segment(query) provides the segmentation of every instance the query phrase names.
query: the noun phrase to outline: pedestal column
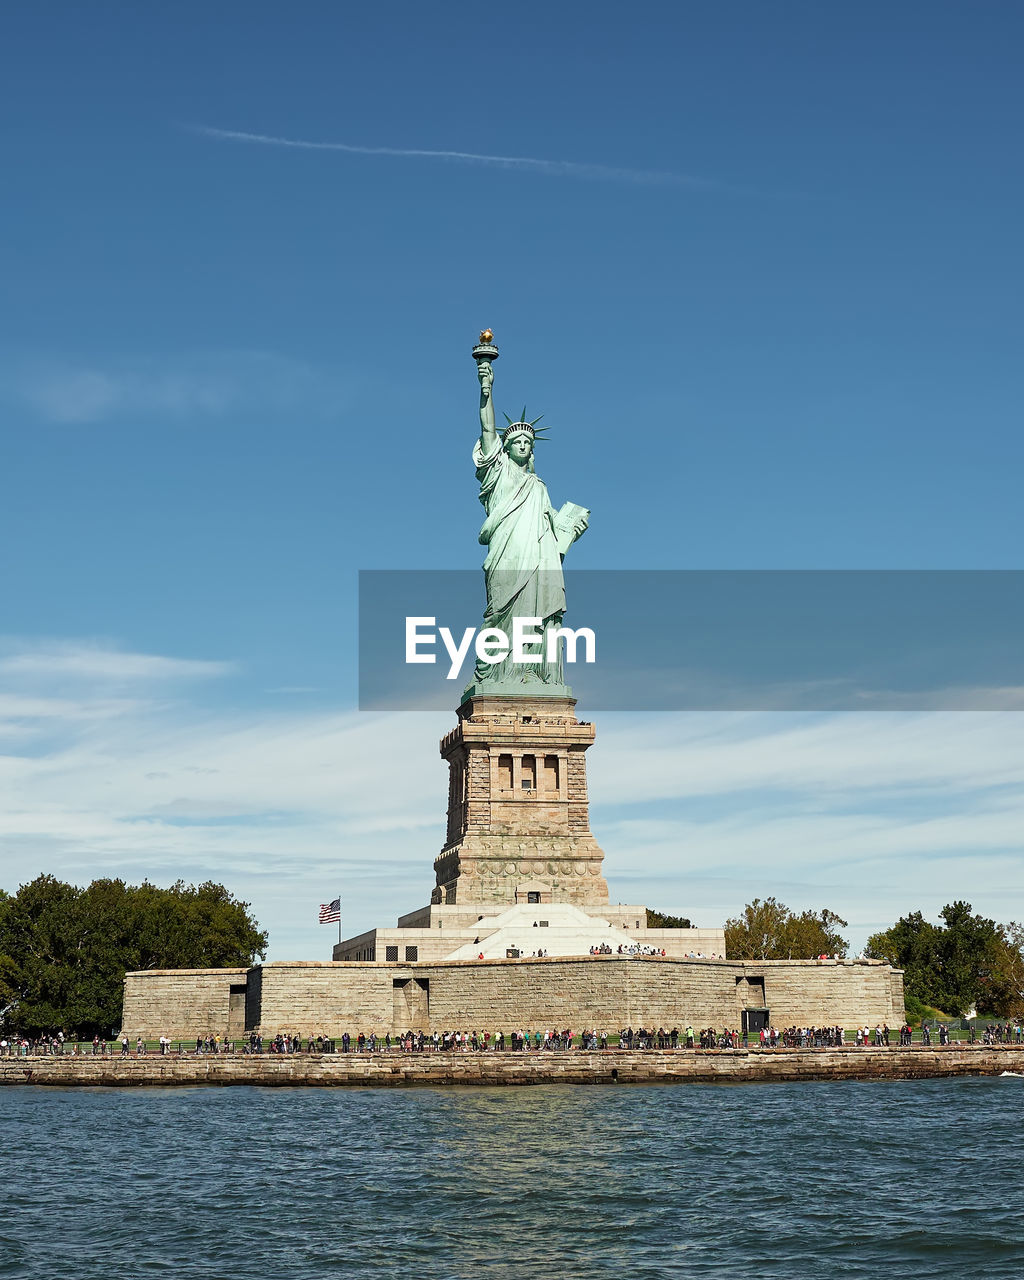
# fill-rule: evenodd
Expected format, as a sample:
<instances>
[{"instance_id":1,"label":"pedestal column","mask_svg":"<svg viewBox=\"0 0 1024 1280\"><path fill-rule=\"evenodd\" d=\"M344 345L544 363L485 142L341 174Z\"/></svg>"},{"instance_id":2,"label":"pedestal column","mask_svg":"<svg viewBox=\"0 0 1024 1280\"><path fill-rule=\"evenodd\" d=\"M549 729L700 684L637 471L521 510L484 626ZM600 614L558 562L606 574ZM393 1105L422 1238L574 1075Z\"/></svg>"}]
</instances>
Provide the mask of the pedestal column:
<instances>
[{"instance_id":1,"label":"pedestal column","mask_svg":"<svg viewBox=\"0 0 1024 1280\"><path fill-rule=\"evenodd\" d=\"M519 901L566 902L590 906L608 903L608 888L602 874L603 852L589 829L585 752L595 739L594 725L575 719L573 698L473 696L458 709L459 723L440 743L440 752L450 766L448 824L445 845L435 862L436 884L431 901L448 904L512 905Z\"/></svg>"}]
</instances>

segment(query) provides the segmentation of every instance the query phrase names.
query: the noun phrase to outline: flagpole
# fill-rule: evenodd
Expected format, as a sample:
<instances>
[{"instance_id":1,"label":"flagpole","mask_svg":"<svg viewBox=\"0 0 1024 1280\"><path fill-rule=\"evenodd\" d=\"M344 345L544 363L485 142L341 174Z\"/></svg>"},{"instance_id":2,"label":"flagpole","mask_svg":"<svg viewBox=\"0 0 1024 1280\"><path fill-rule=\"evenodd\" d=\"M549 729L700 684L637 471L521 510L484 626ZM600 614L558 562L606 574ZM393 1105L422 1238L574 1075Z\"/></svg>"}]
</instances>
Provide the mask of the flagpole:
<instances>
[{"instance_id":1,"label":"flagpole","mask_svg":"<svg viewBox=\"0 0 1024 1280\"><path fill-rule=\"evenodd\" d=\"M341 945L342 941L342 924L341 901L341 895L339 891L338 900L339 904L338 925L338 944Z\"/></svg>"}]
</instances>

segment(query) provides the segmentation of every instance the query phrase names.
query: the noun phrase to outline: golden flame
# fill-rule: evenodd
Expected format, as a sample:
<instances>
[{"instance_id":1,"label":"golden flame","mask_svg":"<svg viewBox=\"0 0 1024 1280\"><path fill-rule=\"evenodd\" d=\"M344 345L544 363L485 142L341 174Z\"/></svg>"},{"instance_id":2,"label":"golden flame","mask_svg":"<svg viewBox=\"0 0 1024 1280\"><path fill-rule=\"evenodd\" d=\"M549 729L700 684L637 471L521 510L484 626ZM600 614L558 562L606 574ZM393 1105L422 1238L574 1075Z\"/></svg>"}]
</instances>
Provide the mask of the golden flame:
<instances>
[{"instance_id":1,"label":"golden flame","mask_svg":"<svg viewBox=\"0 0 1024 1280\"><path fill-rule=\"evenodd\" d=\"M491 329L488 328L480 332L480 343L491 343L494 335Z\"/></svg>"}]
</instances>

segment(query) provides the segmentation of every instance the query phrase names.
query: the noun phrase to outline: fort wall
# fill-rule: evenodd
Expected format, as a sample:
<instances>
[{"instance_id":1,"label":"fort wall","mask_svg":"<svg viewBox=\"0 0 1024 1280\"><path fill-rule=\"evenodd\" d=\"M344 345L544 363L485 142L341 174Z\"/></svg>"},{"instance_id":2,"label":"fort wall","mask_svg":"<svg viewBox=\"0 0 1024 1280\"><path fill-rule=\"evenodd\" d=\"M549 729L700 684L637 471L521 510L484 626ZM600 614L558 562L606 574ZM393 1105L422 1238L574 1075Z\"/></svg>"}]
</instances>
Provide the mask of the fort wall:
<instances>
[{"instance_id":1,"label":"fort wall","mask_svg":"<svg viewBox=\"0 0 1024 1280\"><path fill-rule=\"evenodd\" d=\"M216 969L149 970L130 973L125 978L122 1028L133 1038L138 1035L156 1037L162 1034L191 1039L199 1035L242 1036L246 1023L246 994L249 971L244 968Z\"/></svg>"},{"instance_id":2,"label":"fort wall","mask_svg":"<svg viewBox=\"0 0 1024 1280\"><path fill-rule=\"evenodd\" d=\"M159 971L127 974L125 983L124 1029L130 1036L191 1038L199 1034L238 1035L257 1028L266 1036L284 1032L301 1035L382 1034L409 1030L498 1030L593 1027L614 1034L626 1026L739 1028L743 1008L767 1008L775 1027L795 1025L898 1025L904 1019L902 974L877 961L703 961L698 959L588 957L397 964L342 962L280 962L244 970Z\"/></svg>"}]
</instances>

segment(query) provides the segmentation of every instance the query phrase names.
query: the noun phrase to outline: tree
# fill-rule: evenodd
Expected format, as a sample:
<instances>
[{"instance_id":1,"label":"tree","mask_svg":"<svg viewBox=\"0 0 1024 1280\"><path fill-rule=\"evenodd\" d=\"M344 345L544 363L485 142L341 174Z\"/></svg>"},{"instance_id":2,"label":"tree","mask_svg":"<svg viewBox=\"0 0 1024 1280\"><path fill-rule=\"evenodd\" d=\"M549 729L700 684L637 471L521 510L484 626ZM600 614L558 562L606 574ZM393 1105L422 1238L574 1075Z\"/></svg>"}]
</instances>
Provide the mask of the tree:
<instances>
[{"instance_id":1,"label":"tree","mask_svg":"<svg viewBox=\"0 0 1024 1280\"><path fill-rule=\"evenodd\" d=\"M992 977L992 996L991 1011L1005 1017L1024 1018L1024 925L1011 921L1007 926L1000 926L1001 937Z\"/></svg>"},{"instance_id":2,"label":"tree","mask_svg":"<svg viewBox=\"0 0 1024 1280\"><path fill-rule=\"evenodd\" d=\"M817 913L807 909L798 916L773 896L763 901L755 899L745 907L742 915L725 921L726 954L737 959L809 959L824 955L846 956L848 943L838 930L847 927L847 922L834 912L826 908Z\"/></svg>"},{"instance_id":3,"label":"tree","mask_svg":"<svg viewBox=\"0 0 1024 1280\"><path fill-rule=\"evenodd\" d=\"M15 976L13 962L0 945L0 1022L16 1001ZM4 934L4 920L10 908L11 898L7 891L0 890L0 939Z\"/></svg>"},{"instance_id":4,"label":"tree","mask_svg":"<svg viewBox=\"0 0 1024 1280\"><path fill-rule=\"evenodd\" d=\"M687 929L692 928L690 919L683 917L658 912L650 908L646 908L646 920L647 928L652 929L682 928Z\"/></svg>"},{"instance_id":5,"label":"tree","mask_svg":"<svg viewBox=\"0 0 1024 1280\"><path fill-rule=\"evenodd\" d=\"M941 1006L962 1016L971 1007L991 1008L993 977L999 957L1001 933L995 921L972 913L971 903L958 901L944 907L941 915L944 922L941 972L948 1002Z\"/></svg>"},{"instance_id":6,"label":"tree","mask_svg":"<svg viewBox=\"0 0 1024 1280\"><path fill-rule=\"evenodd\" d=\"M1017 925L1006 928L973 912L970 902L958 901L946 905L941 912L942 926L927 922L919 910L899 919L892 927L868 939L867 954L886 959L904 971L904 990L909 997L958 1017L974 1007L1009 1017L1024 988L1024 956L1021 952L1022 935Z\"/></svg>"},{"instance_id":7,"label":"tree","mask_svg":"<svg viewBox=\"0 0 1024 1280\"><path fill-rule=\"evenodd\" d=\"M6 1010L6 1022L31 1035L62 1029L80 1036L109 1033L120 1027L124 972L150 968L195 968L246 967L266 955L267 935L249 913L249 905L234 898L224 886L209 881L197 887L179 882L164 890L147 882L132 887L119 880L95 880L84 890L45 875L21 887L16 894L0 897L0 1010Z\"/></svg>"},{"instance_id":8,"label":"tree","mask_svg":"<svg viewBox=\"0 0 1024 1280\"><path fill-rule=\"evenodd\" d=\"M865 953L870 957L885 960L904 971L904 990L906 995L940 1008L946 1008L938 1003L937 994L939 987L938 975L941 967L941 929L925 920L921 912L917 911L901 918L889 929L869 937Z\"/></svg>"}]
</instances>

